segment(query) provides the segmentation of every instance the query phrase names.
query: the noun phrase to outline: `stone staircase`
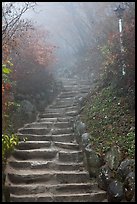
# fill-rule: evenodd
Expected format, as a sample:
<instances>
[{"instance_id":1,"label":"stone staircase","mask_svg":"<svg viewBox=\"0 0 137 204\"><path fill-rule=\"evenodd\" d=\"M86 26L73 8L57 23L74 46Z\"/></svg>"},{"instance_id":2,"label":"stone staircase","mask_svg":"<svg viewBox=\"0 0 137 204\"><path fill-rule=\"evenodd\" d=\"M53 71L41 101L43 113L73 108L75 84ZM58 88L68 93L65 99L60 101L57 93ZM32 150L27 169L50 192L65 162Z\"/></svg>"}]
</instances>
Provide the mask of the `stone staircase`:
<instances>
[{"instance_id":1,"label":"stone staircase","mask_svg":"<svg viewBox=\"0 0 137 204\"><path fill-rule=\"evenodd\" d=\"M64 89L52 104L46 108L44 113L38 115L36 122L30 123L19 129L17 133L20 139L19 145L15 150L9 160L6 171L7 175L7 185L9 185L11 198L11 202L102 202L106 197L106 193L98 189L96 181L90 178L88 173L83 163L83 154L76 141L73 129L73 125L74 117L79 113L79 106L78 99L84 96L88 93L90 86L87 82L83 81L78 82L78 81L70 79L62 80ZM25 137L28 140L24 141Z\"/></svg>"}]
</instances>

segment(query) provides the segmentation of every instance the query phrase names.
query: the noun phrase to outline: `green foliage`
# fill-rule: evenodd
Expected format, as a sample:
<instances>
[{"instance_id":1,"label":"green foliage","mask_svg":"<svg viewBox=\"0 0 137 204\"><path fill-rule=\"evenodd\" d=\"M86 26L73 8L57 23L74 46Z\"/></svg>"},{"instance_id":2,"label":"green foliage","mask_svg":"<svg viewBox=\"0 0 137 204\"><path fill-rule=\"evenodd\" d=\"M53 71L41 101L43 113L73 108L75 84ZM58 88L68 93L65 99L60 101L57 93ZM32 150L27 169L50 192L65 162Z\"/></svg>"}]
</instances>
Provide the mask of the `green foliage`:
<instances>
[{"instance_id":1,"label":"green foliage","mask_svg":"<svg viewBox=\"0 0 137 204\"><path fill-rule=\"evenodd\" d=\"M5 165L5 164L7 160L7 159L15 147L18 143L18 138L17 136L13 134L9 135L7 134L3 134L2 137L2 161L4 165Z\"/></svg>"},{"instance_id":2,"label":"green foliage","mask_svg":"<svg viewBox=\"0 0 137 204\"><path fill-rule=\"evenodd\" d=\"M6 65L2 65L5 67L3 67L2 71L4 74L8 74L12 72L11 69L10 69L6 67L5 66Z\"/></svg>"},{"instance_id":3,"label":"green foliage","mask_svg":"<svg viewBox=\"0 0 137 204\"><path fill-rule=\"evenodd\" d=\"M134 157L135 145L134 146L135 138L135 133L131 130L134 125L135 122L134 115L133 111L130 110L129 105L127 98L122 96L118 96L117 91L115 90L110 86L106 88L105 88L100 91L96 92L91 98L91 101L88 102L85 107L83 114L83 118L87 125L91 136L91 143L92 145L99 154L104 154L111 146L115 145L119 145L123 153L123 154L127 154L131 157Z\"/></svg>"},{"instance_id":4,"label":"green foliage","mask_svg":"<svg viewBox=\"0 0 137 204\"><path fill-rule=\"evenodd\" d=\"M9 64L9 66L13 66L13 65L9 60L7 64L2 64L2 79L4 83L9 83L10 81L9 76L10 72L11 74L12 72L11 68L8 67Z\"/></svg>"}]
</instances>

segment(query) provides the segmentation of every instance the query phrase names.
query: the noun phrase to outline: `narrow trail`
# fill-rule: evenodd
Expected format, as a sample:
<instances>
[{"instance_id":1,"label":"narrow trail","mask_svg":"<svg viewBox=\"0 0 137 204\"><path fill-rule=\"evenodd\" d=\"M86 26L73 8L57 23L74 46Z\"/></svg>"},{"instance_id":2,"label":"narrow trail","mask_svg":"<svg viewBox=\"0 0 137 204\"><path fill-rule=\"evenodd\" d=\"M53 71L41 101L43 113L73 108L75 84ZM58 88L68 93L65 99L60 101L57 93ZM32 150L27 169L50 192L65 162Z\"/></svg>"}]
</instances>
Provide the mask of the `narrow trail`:
<instances>
[{"instance_id":1,"label":"narrow trail","mask_svg":"<svg viewBox=\"0 0 137 204\"><path fill-rule=\"evenodd\" d=\"M73 121L79 110L78 98L85 96L88 93L90 86L86 81L78 81L70 79L62 79L63 84L63 88L61 92L53 103L45 109L43 113L38 115L36 122L31 123L24 125L24 127L19 129L17 133L21 141L9 159L9 162L6 170L7 174L7 182L10 186L11 202L101 202L106 198L106 193L98 189L97 182L90 178L88 173L83 163L83 153L76 141L73 129ZM28 139L24 143L23 138L27 137Z\"/></svg>"}]
</instances>

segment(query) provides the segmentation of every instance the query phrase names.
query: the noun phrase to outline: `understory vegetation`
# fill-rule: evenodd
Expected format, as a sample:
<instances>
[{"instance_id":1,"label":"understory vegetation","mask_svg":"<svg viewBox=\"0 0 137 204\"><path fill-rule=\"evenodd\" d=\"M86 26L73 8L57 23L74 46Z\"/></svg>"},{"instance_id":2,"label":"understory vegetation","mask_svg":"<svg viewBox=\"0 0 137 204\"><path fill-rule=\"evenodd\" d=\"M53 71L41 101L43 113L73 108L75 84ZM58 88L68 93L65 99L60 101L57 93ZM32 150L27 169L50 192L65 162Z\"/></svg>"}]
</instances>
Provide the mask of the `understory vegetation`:
<instances>
[{"instance_id":1,"label":"understory vegetation","mask_svg":"<svg viewBox=\"0 0 137 204\"><path fill-rule=\"evenodd\" d=\"M126 3L124 4L127 6L123 20L124 18L123 34L122 38L123 42L124 52L123 56L121 56L119 38L119 33L109 33L106 44L98 45L102 59L102 63L100 67L100 76L96 82L95 88L88 96L85 101L84 109L81 116L87 125L88 130L90 134L90 139L92 146L97 151L99 155L104 155L106 151L110 149L112 146L116 145L120 147L123 155L123 159L126 157L135 158L135 37L134 33L135 31L135 27L134 4ZM122 60L124 61L125 69L125 74L122 73L123 63L122 65Z\"/></svg>"},{"instance_id":2,"label":"understory vegetation","mask_svg":"<svg viewBox=\"0 0 137 204\"><path fill-rule=\"evenodd\" d=\"M100 156L103 156L112 146L116 145L120 147L122 152L122 159L123 159L128 156L131 158L135 158L135 115L133 107L132 108L129 99L128 101L129 94L128 96L124 96L115 89L110 86L106 87L108 88L103 88L100 90L96 90L92 95L88 97L84 110L82 114L82 118L87 125L88 130L90 134L90 139L92 146Z\"/></svg>"}]
</instances>

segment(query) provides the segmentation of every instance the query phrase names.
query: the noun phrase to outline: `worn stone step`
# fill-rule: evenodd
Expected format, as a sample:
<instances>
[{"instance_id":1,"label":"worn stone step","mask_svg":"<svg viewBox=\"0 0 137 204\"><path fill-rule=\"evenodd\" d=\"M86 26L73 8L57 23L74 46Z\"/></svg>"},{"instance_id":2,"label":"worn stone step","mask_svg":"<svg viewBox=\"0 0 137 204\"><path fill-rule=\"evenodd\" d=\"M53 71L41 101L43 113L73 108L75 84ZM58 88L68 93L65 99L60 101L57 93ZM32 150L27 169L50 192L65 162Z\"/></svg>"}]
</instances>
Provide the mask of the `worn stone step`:
<instances>
[{"instance_id":1,"label":"worn stone step","mask_svg":"<svg viewBox=\"0 0 137 204\"><path fill-rule=\"evenodd\" d=\"M47 194L45 193L43 194L39 194L35 195L37 194L25 195L15 195L11 194L10 197L10 202L53 202L53 196L52 198L51 194Z\"/></svg>"},{"instance_id":2,"label":"worn stone step","mask_svg":"<svg viewBox=\"0 0 137 204\"><path fill-rule=\"evenodd\" d=\"M51 131L53 135L64 134L69 134L73 133L73 128L55 128L57 129L53 128Z\"/></svg>"},{"instance_id":3,"label":"worn stone step","mask_svg":"<svg viewBox=\"0 0 137 204\"><path fill-rule=\"evenodd\" d=\"M69 98L74 97L80 92L74 91L76 92L72 91L70 92L65 92L60 95L59 98Z\"/></svg>"},{"instance_id":4,"label":"worn stone step","mask_svg":"<svg viewBox=\"0 0 137 204\"><path fill-rule=\"evenodd\" d=\"M66 115L68 116L72 116L73 117L78 115L79 113L79 111L66 111Z\"/></svg>"},{"instance_id":5,"label":"worn stone step","mask_svg":"<svg viewBox=\"0 0 137 204\"><path fill-rule=\"evenodd\" d=\"M40 114L39 113L38 118L53 118L62 117L62 113L45 113L44 114Z\"/></svg>"},{"instance_id":6,"label":"worn stone step","mask_svg":"<svg viewBox=\"0 0 137 204\"><path fill-rule=\"evenodd\" d=\"M70 97L66 98L68 97L64 98L58 97L54 103L53 105L52 103L52 107L54 107L56 105L67 105L63 107L72 106L77 106L77 104L78 104L76 100L76 96L74 97Z\"/></svg>"},{"instance_id":7,"label":"worn stone step","mask_svg":"<svg viewBox=\"0 0 137 204\"><path fill-rule=\"evenodd\" d=\"M74 90L73 91L77 90L78 91L80 89L85 88L89 88L92 86L89 84L76 84L72 86L71 84L64 84L63 90L61 91L67 90L65 91L69 90L68 91Z\"/></svg>"},{"instance_id":8,"label":"worn stone step","mask_svg":"<svg viewBox=\"0 0 137 204\"><path fill-rule=\"evenodd\" d=\"M72 143L58 142L54 142L54 145L58 147L67 149L78 150L79 149L79 145L77 144Z\"/></svg>"},{"instance_id":9,"label":"worn stone step","mask_svg":"<svg viewBox=\"0 0 137 204\"><path fill-rule=\"evenodd\" d=\"M20 150L23 150L36 149L50 147L51 146L51 142L49 141L27 141L23 142L25 141L20 141L17 147L16 148Z\"/></svg>"},{"instance_id":10,"label":"worn stone step","mask_svg":"<svg viewBox=\"0 0 137 204\"><path fill-rule=\"evenodd\" d=\"M53 122L48 121L46 122L37 122L29 123L24 125L24 128L51 128L53 124Z\"/></svg>"},{"instance_id":11,"label":"worn stone step","mask_svg":"<svg viewBox=\"0 0 137 204\"><path fill-rule=\"evenodd\" d=\"M78 110L78 108L75 104L75 106L73 106L62 108L57 108L54 106L51 107L53 108L47 109L46 108L45 113L56 113L60 111L62 112L67 111L71 111Z\"/></svg>"},{"instance_id":12,"label":"worn stone step","mask_svg":"<svg viewBox=\"0 0 137 204\"><path fill-rule=\"evenodd\" d=\"M69 128L73 125L69 122L56 122L54 125L55 128Z\"/></svg>"},{"instance_id":13,"label":"worn stone step","mask_svg":"<svg viewBox=\"0 0 137 204\"><path fill-rule=\"evenodd\" d=\"M57 118L39 118L38 116L37 121L38 122L52 122L53 123L57 121Z\"/></svg>"},{"instance_id":14,"label":"worn stone step","mask_svg":"<svg viewBox=\"0 0 137 204\"><path fill-rule=\"evenodd\" d=\"M54 103L59 102L59 101L62 102L75 102L75 97L72 97L60 98L60 96L58 96L55 101ZM49 106L52 107L52 106L53 105Z\"/></svg>"},{"instance_id":15,"label":"worn stone step","mask_svg":"<svg viewBox=\"0 0 137 204\"><path fill-rule=\"evenodd\" d=\"M33 127L31 128L22 128L18 129L18 132L24 134L32 134L43 135L48 134L51 130L51 128L37 128L39 127L35 128Z\"/></svg>"},{"instance_id":16,"label":"worn stone step","mask_svg":"<svg viewBox=\"0 0 137 204\"><path fill-rule=\"evenodd\" d=\"M25 134L17 133L18 136L20 141L25 141L23 140L30 141L51 141L52 139L51 135L41 135L29 134Z\"/></svg>"},{"instance_id":17,"label":"worn stone step","mask_svg":"<svg viewBox=\"0 0 137 204\"><path fill-rule=\"evenodd\" d=\"M19 150L15 149L12 155L17 159L25 160L30 159L52 159L56 157L57 151L58 150L50 149L39 149L23 150Z\"/></svg>"},{"instance_id":18,"label":"worn stone step","mask_svg":"<svg viewBox=\"0 0 137 204\"><path fill-rule=\"evenodd\" d=\"M15 169L25 169L23 170L30 169L28 170L33 169L45 169L49 168L49 161L39 160L29 160L25 161L19 160L14 159L14 161L12 158L12 161L9 161L9 166L10 166Z\"/></svg>"},{"instance_id":19,"label":"worn stone step","mask_svg":"<svg viewBox=\"0 0 137 204\"><path fill-rule=\"evenodd\" d=\"M49 121L44 122L40 121L42 122L35 122L27 124L26 123L24 127L27 128L52 128L53 124L55 128L67 128L71 127L71 126L70 122L60 122L58 121L57 123L57 121L53 123L54 122L47 122Z\"/></svg>"},{"instance_id":20,"label":"worn stone step","mask_svg":"<svg viewBox=\"0 0 137 204\"><path fill-rule=\"evenodd\" d=\"M75 193L70 194L70 193L62 195L55 195L55 196L51 194L50 195L45 193L41 194L22 195L15 195L11 194L11 202L102 202L102 201L106 196L106 192L102 191L98 192L88 193L79 193L75 194Z\"/></svg>"},{"instance_id":21,"label":"worn stone step","mask_svg":"<svg viewBox=\"0 0 137 204\"><path fill-rule=\"evenodd\" d=\"M65 184L49 185L39 184L23 185L25 184L19 185L12 185L10 188L10 192L15 195L25 195L41 193L54 193L54 195L65 193L68 193L73 192L78 193L80 190L81 194L82 192L86 193L90 193L95 192L97 191L98 187L97 183L92 183L92 184L88 182L89 183L75 183Z\"/></svg>"},{"instance_id":22,"label":"worn stone step","mask_svg":"<svg viewBox=\"0 0 137 204\"><path fill-rule=\"evenodd\" d=\"M71 91L79 93L81 92L81 90L89 91L91 87L90 85L86 85L80 86L81 85L72 87L72 90L70 90L70 86L65 86L65 87L62 91L63 93L67 93ZM77 95L77 94L76 93L76 95Z\"/></svg>"},{"instance_id":23,"label":"worn stone step","mask_svg":"<svg viewBox=\"0 0 137 204\"><path fill-rule=\"evenodd\" d=\"M83 155L82 151L75 151L71 152L61 151L59 153L59 161L64 162L82 162L83 160Z\"/></svg>"},{"instance_id":24,"label":"worn stone step","mask_svg":"<svg viewBox=\"0 0 137 204\"><path fill-rule=\"evenodd\" d=\"M47 121L52 122L68 122L73 121L73 117L66 116L66 117L50 118L39 118L38 117L37 122L49 122Z\"/></svg>"},{"instance_id":25,"label":"worn stone step","mask_svg":"<svg viewBox=\"0 0 137 204\"><path fill-rule=\"evenodd\" d=\"M74 134L67 134L53 135L52 133L52 139L53 141L62 142L72 142L76 139L75 138Z\"/></svg>"},{"instance_id":26,"label":"worn stone step","mask_svg":"<svg viewBox=\"0 0 137 204\"><path fill-rule=\"evenodd\" d=\"M77 170L79 171L83 170L83 162L77 163L72 162L70 163L66 163L60 162L60 163L56 161L57 162L53 161L37 160L28 160L26 161L14 159L12 158L11 162L9 159L8 163L9 161L9 166L15 169L25 169L23 170L27 169L32 170L30 169L39 170L46 169L46 170L50 169L51 170L70 171L73 171Z\"/></svg>"},{"instance_id":27,"label":"worn stone step","mask_svg":"<svg viewBox=\"0 0 137 204\"><path fill-rule=\"evenodd\" d=\"M65 109L69 108L72 108L74 105L74 107L78 105L78 103L76 102L69 102L67 103L63 101L62 102L58 102L55 104L54 104L53 108L62 109L63 108L67 108ZM57 117L59 117L58 115Z\"/></svg>"},{"instance_id":28,"label":"worn stone step","mask_svg":"<svg viewBox=\"0 0 137 204\"><path fill-rule=\"evenodd\" d=\"M66 85L73 85L71 86L78 85L87 85L91 84L91 81L80 79L71 79L73 78L69 79L68 78L64 79L61 79L61 81L63 85L63 87Z\"/></svg>"},{"instance_id":29,"label":"worn stone step","mask_svg":"<svg viewBox=\"0 0 137 204\"><path fill-rule=\"evenodd\" d=\"M89 176L88 172L84 171L83 172L73 171L47 171L49 172L41 171L35 171L35 172L31 170L32 171L26 170L21 170L17 172L14 171L14 173L10 172L7 175L10 182L17 184L30 184L34 183L36 184L40 183L49 184L50 181L50 184L54 184L61 183L59 184L66 183L73 183L71 182L80 183L85 183L89 181Z\"/></svg>"},{"instance_id":30,"label":"worn stone step","mask_svg":"<svg viewBox=\"0 0 137 204\"><path fill-rule=\"evenodd\" d=\"M101 202L103 198L104 199L106 196L106 192L104 191L95 192L91 193L81 193L79 190L79 193L70 193L72 194L68 193L67 195L67 193L64 195L57 195L54 200L54 202Z\"/></svg>"},{"instance_id":31,"label":"worn stone step","mask_svg":"<svg viewBox=\"0 0 137 204\"><path fill-rule=\"evenodd\" d=\"M65 171L74 171L78 170L79 171L83 171L84 170L83 166L83 162L77 162L73 163L75 162L71 163L73 162L69 163L65 163L61 162L54 165L56 166L52 167L56 169L54 170L58 169L56 170Z\"/></svg>"},{"instance_id":32,"label":"worn stone step","mask_svg":"<svg viewBox=\"0 0 137 204\"><path fill-rule=\"evenodd\" d=\"M73 142L75 138L74 134L73 133L71 134L64 134L52 135L54 134L50 135L42 135L26 134L19 134L18 132L17 136L18 135L20 141L25 141L23 140L30 141L50 141L65 142Z\"/></svg>"}]
</instances>

